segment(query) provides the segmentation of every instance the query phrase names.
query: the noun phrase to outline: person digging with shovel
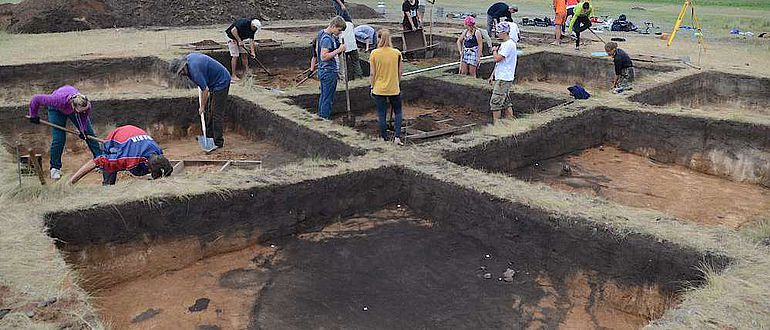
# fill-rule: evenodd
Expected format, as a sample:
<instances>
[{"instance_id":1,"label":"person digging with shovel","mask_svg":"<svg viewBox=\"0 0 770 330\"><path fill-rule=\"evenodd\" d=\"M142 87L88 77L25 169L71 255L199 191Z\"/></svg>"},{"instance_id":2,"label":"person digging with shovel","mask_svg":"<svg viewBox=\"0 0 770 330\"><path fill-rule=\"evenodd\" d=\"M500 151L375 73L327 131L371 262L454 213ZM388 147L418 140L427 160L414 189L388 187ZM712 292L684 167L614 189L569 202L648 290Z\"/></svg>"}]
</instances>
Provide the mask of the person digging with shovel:
<instances>
[{"instance_id":1,"label":"person digging with shovel","mask_svg":"<svg viewBox=\"0 0 770 330\"><path fill-rule=\"evenodd\" d=\"M199 87L199 107L198 111L201 118L203 134L202 141L199 137L199 143L207 153L224 146L223 128L224 117L231 80L230 74L224 66L209 56L199 53L191 53L183 57L173 60L170 65L170 70L180 76L187 77Z\"/></svg>"},{"instance_id":2,"label":"person digging with shovel","mask_svg":"<svg viewBox=\"0 0 770 330\"><path fill-rule=\"evenodd\" d=\"M68 119L77 127L81 139L85 140L94 157L101 153L100 146L97 142L86 137L95 135L90 121L91 104L89 100L74 87L66 85L56 89L51 95L34 95L31 99L27 117L32 124L40 124L39 112L42 107L47 108L49 122L59 126L65 127ZM66 132L54 128L51 132L52 136L50 151L50 177L55 180L61 179L62 156L66 140Z\"/></svg>"},{"instance_id":3,"label":"person digging with shovel","mask_svg":"<svg viewBox=\"0 0 770 330\"><path fill-rule=\"evenodd\" d=\"M82 166L70 179L69 184L75 184L94 169L99 168L103 176L103 185L115 185L119 171L127 171L136 176L151 175L152 179L170 176L173 171L171 164L163 155L162 149L145 131L135 126L128 125L119 127L111 132L104 143L104 152Z\"/></svg>"},{"instance_id":4,"label":"person digging with shovel","mask_svg":"<svg viewBox=\"0 0 770 330\"><path fill-rule=\"evenodd\" d=\"M237 20L226 29L225 33L228 38L227 46L231 56L232 80L236 82L240 80L237 75L238 56L240 56L244 69L244 78L248 71L248 59L244 41L251 39L250 54L252 57L256 57L256 42L254 39L255 34L261 29L261 22L257 19L250 20L246 18L242 18Z\"/></svg>"}]
</instances>

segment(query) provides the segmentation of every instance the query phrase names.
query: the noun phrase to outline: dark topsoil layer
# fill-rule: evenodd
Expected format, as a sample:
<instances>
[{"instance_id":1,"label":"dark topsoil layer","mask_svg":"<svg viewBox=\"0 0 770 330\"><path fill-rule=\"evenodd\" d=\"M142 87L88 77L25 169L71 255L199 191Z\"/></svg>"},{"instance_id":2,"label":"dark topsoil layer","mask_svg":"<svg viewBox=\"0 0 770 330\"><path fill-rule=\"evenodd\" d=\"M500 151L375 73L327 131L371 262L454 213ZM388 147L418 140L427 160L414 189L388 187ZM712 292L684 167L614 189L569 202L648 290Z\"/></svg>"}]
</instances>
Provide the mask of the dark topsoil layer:
<instances>
[{"instance_id":1,"label":"dark topsoil layer","mask_svg":"<svg viewBox=\"0 0 770 330\"><path fill-rule=\"evenodd\" d=\"M130 58L96 59L28 64L0 66L0 88L13 88L17 89L24 88L35 89L44 88L51 91L63 85L73 85L79 81L107 82L119 80L126 77L145 76L152 76L166 81L170 87L183 88L194 87L187 79L181 79L168 71L168 63L155 57L132 57Z\"/></svg>"},{"instance_id":2,"label":"dark topsoil layer","mask_svg":"<svg viewBox=\"0 0 770 330\"><path fill-rule=\"evenodd\" d=\"M695 108L708 105L735 104L743 108L755 109L761 112L770 113L770 79L711 71L706 71L682 78L650 89L628 98L632 101L653 105L662 105L677 104L688 107Z\"/></svg>"},{"instance_id":3,"label":"dark topsoil layer","mask_svg":"<svg viewBox=\"0 0 770 330\"><path fill-rule=\"evenodd\" d=\"M481 112L488 111L491 92L490 86L468 86L430 78L414 78L401 80L401 95L403 103L428 102L440 106L453 106L470 109ZM513 93L514 113L532 113L541 111L566 102L567 100L554 97L552 98L526 93ZM356 115L375 112L376 108L368 87L358 87L350 90L351 106L351 111ZM289 97L290 102L311 112L317 112L319 94L303 94ZM332 115L346 114L345 91L338 91L335 95L335 102L332 109Z\"/></svg>"},{"instance_id":4,"label":"dark topsoil layer","mask_svg":"<svg viewBox=\"0 0 770 330\"><path fill-rule=\"evenodd\" d=\"M643 155L660 162L677 164L705 173L758 184L770 187L770 127L733 122L604 108L598 108L574 116L551 122L538 129L526 132L513 137L493 141L478 147L452 152L446 155L448 159L459 164L489 171L515 173L516 169L533 164L537 161L557 157L581 150L606 144L616 146L622 150ZM735 171L735 163L750 168L749 174ZM712 152L723 154L725 159L711 159L707 156Z\"/></svg>"},{"instance_id":5,"label":"dark topsoil layer","mask_svg":"<svg viewBox=\"0 0 770 330\"><path fill-rule=\"evenodd\" d=\"M161 0L157 1L139 0L25 0L19 4L2 8L6 18L8 30L17 33L37 33L60 32L118 27L157 26L187 26L194 25L227 24L235 19L243 17L255 17L265 21L299 19L325 19L334 16L334 10L330 1L250 0L244 1L222 0ZM352 17L359 19L375 18L379 15L372 9L364 5L348 4ZM7 19L9 11L13 13L11 19Z\"/></svg>"},{"instance_id":6,"label":"dark topsoil layer","mask_svg":"<svg viewBox=\"0 0 770 330\"><path fill-rule=\"evenodd\" d=\"M571 55L543 51L530 54L526 54L518 57L516 71L516 81L533 81L558 82L568 85L579 84L588 87L594 88L609 89L615 75L612 61L604 58L594 58L585 56ZM679 70L681 67L639 62L635 62L636 78L639 79L659 73ZM495 67L494 63L481 63L478 72L478 77L485 79L490 76ZM456 73L456 67L444 71L448 73Z\"/></svg>"},{"instance_id":7,"label":"dark topsoil layer","mask_svg":"<svg viewBox=\"0 0 770 330\"><path fill-rule=\"evenodd\" d=\"M547 290L567 290L567 278L578 273L592 273L597 284L608 279L625 286L657 286L665 293L672 294L688 281L697 282L702 278L696 267L705 262L721 270L730 260L726 258L700 252L637 234L618 234L580 219L565 218L439 181L398 168L381 168L281 186L264 187L232 192L226 197L211 194L182 199L172 197L150 204L142 202L48 215L46 223L61 249L74 252L93 244L114 244L145 241L173 238L197 238L205 245L236 232L257 232L256 241L274 240L278 242L294 234L318 230L345 217L401 203L434 222L432 230L394 225L374 229L369 237L320 242L285 242L284 261L278 263L255 305L251 328L316 327L405 328L443 326L457 328L519 327L533 321L510 303L518 296L527 304L537 304ZM481 264L497 275L508 266L530 274L520 274L509 286L497 281L479 278L477 272ZM556 306L540 322L556 327L569 310ZM533 276L541 271L547 273L554 283L553 288L543 288L531 282ZM362 306L371 306L366 314Z\"/></svg>"},{"instance_id":8,"label":"dark topsoil layer","mask_svg":"<svg viewBox=\"0 0 770 330\"><path fill-rule=\"evenodd\" d=\"M290 121L241 98L231 95L226 109L225 120L225 128L256 139L269 139L290 151L304 157L342 158L363 152L341 142L300 126ZM96 126L109 124L114 126L133 125L147 129L159 124L185 134L191 126L200 122L197 112L197 98L150 98L146 99L110 100L93 100L92 120ZM28 107L0 107L0 130L8 143L16 140L17 135L35 129L42 133L50 129L42 125L34 127L24 118ZM46 141L39 141L40 145L34 147L47 150ZM103 136L107 132L96 132ZM43 110L42 118L46 116Z\"/></svg>"}]
</instances>

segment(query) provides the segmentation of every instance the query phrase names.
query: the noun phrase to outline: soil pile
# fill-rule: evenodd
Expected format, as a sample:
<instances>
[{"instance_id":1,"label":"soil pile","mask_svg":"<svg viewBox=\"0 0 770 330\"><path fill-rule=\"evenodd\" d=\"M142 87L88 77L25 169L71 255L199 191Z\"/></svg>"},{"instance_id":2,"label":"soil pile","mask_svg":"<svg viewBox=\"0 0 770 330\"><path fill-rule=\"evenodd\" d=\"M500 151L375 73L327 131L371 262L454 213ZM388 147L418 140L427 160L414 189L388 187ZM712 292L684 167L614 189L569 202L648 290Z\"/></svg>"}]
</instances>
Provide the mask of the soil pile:
<instances>
[{"instance_id":1,"label":"soil pile","mask_svg":"<svg viewBox=\"0 0 770 330\"><path fill-rule=\"evenodd\" d=\"M225 24L239 17L255 17L265 21L293 19L324 19L335 15L330 1L306 0L302 1L282 0L249 0L245 1L225 0L27 0L16 5L3 7L0 13L13 11L6 28L11 32L20 33L34 33L61 32L116 27L159 26L175 26ZM356 18L374 18L378 16L374 10L364 5L349 4L351 15Z\"/></svg>"}]
</instances>

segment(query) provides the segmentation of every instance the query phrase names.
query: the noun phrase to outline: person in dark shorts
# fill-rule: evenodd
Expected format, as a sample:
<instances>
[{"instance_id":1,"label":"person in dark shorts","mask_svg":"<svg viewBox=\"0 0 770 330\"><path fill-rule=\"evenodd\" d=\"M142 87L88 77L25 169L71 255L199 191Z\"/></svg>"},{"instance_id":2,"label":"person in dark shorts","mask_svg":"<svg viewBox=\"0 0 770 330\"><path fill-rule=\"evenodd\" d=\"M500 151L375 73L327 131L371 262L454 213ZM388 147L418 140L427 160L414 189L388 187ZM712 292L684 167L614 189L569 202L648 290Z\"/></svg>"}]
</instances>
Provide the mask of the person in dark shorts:
<instances>
[{"instance_id":1,"label":"person in dark shorts","mask_svg":"<svg viewBox=\"0 0 770 330\"><path fill-rule=\"evenodd\" d=\"M575 7L574 15L570 23L569 30L574 31L576 35L576 43L575 50L579 49L580 43L580 36L582 32L590 28L592 24L590 20L590 16L592 15L592 7L590 2L585 2L581 5Z\"/></svg>"},{"instance_id":2,"label":"person in dark shorts","mask_svg":"<svg viewBox=\"0 0 770 330\"><path fill-rule=\"evenodd\" d=\"M419 10L419 0L404 0L402 5L403 19L402 26L404 31L411 31L423 28L422 27L422 15Z\"/></svg>"},{"instance_id":3,"label":"person in dark shorts","mask_svg":"<svg viewBox=\"0 0 770 330\"><path fill-rule=\"evenodd\" d=\"M613 57L615 73L615 78L613 82L613 93L621 93L628 90L631 90L635 77L635 73L632 60L628 54L623 50L618 48L618 44L614 42L609 42L605 44L605 49L608 54Z\"/></svg>"}]
</instances>

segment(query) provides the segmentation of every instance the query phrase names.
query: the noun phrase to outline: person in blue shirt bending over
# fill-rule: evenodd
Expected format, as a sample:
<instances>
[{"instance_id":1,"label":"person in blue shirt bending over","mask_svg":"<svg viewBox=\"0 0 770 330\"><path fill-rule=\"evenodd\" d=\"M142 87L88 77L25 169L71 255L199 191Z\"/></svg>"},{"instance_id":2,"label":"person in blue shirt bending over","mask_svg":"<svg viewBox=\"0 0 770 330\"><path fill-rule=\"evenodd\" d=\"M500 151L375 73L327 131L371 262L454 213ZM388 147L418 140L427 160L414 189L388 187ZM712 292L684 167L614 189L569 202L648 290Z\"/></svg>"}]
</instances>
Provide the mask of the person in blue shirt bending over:
<instances>
[{"instance_id":1,"label":"person in blue shirt bending over","mask_svg":"<svg viewBox=\"0 0 770 330\"><path fill-rule=\"evenodd\" d=\"M191 53L181 58L171 61L170 70L180 76L187 77L199 87L199 114L205 114L206 124L206 136L212 138L217 148L222 148L224 144L223 131L224 116L227 104L227 100L231 81L231 76L228 70L220 63L214 59L206 55L199 53Z\"/></svg>"}]
</instances>

